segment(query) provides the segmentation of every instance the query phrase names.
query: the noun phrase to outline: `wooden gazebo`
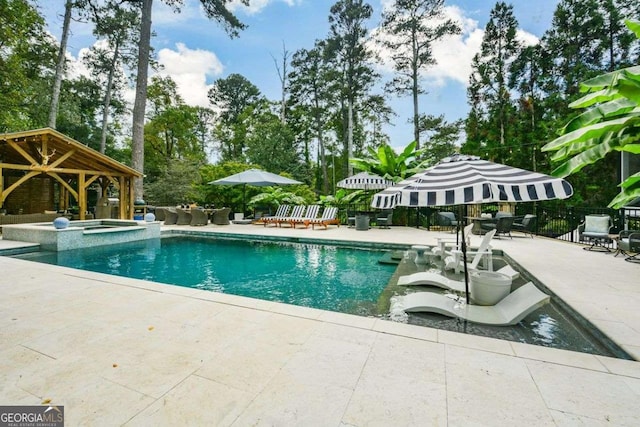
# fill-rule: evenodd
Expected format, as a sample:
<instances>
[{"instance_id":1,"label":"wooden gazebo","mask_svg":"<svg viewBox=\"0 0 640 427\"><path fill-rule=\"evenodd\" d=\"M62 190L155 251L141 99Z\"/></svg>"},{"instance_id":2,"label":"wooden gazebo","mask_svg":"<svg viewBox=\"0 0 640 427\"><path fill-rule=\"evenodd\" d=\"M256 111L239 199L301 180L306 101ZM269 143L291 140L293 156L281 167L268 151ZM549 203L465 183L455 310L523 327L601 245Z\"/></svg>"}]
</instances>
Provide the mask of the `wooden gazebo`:
<instances>
[{"instance_id":1,"label":"wooden gazebo","mask_svg":"<svg viewBox=\"0 0 640 427\"><path fill-rule=\"evenodd\" d=\"M35 130L0 134L0 207L9 213L41 213L47 210L67 210L71 205L70 197L75 199L78 209L79 219L84 219L88 210L88 189L95 183L100 185L101 197L106 198L108 186L112 185L117 189L119 202L118 217L122 219L133 219L134 204L133 181L135 177L142 177L141 173L51 128Z\"/></svg>"}]
</instances>

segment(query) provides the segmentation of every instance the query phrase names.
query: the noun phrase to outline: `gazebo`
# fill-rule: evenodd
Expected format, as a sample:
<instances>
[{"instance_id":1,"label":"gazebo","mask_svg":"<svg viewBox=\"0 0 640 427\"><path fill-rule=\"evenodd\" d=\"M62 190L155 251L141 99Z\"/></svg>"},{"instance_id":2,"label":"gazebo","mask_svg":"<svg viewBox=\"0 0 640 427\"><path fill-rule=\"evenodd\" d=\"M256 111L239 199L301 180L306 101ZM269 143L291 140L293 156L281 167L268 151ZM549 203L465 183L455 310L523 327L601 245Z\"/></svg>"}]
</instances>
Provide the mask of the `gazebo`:
<instances>
[{"instance_id":1,"label":"gazebo","mask_svg":"<svg viewBox=\"0 0 640 427\"><path fill-rule=\"evenodd\" d=\"M78 219L85 219L89 208L88 195L90 189L97 196L94 184L100 184L100 200L106 200L109 185L113 185L118 192L118 219L133 219L134 203L133 180L137 177L142 177L141 173L51 128L44 128L35 130L0 134L0 206L7 214L18 214L41 213L52 210L65 211L71 207L73 198L78 209Z\"/></svg>"}]
</instances>

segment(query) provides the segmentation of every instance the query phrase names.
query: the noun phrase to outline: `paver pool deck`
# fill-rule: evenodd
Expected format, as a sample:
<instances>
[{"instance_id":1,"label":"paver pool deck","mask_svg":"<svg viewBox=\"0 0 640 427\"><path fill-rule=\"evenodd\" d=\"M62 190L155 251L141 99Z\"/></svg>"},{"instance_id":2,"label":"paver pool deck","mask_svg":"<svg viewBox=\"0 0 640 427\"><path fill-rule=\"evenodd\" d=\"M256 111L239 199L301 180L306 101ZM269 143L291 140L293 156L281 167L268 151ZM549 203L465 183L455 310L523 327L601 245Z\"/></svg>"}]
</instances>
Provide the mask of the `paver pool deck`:
<instances>
[{"instance_id":1,"label":"paver pool deck","mask_svg":"<svg viewBox=\"0 0 640 427\"><path fill-rule=\"evenodd\" d=\"M158 426L165 425L242 426L255 425L294 426L467 426L640 425L640 362L567 351L259 300L29 262L0 256L0 405L33 405L48 401L65 407L66 425L103 425ZM514 239L493 239L493 248L501 249L628 352L640 360L640 266L609 254L583 251L579 245L537 237L533 239L514 234ZM434 244L437 237L451 234L404 227L360 231L343 227L326 230L271 228L249 225L209 226L201 227L167 227L163 229L412 244ZM0 240L0 251L17 243Z\"/></svg>"}]
</instances>

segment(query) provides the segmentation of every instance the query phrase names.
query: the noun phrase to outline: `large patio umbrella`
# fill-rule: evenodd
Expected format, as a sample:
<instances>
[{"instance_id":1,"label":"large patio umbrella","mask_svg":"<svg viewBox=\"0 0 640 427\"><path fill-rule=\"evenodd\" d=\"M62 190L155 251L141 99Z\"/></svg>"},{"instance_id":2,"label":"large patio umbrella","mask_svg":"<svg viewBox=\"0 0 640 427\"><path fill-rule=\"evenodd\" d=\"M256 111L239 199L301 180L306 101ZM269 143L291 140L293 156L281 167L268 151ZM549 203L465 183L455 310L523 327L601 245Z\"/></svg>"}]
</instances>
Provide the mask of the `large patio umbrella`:
<instances>
[{"instance_id":1,"label":"large patio umbrella","mask_svg":"<svg viewBox=\"0 0 640 427\"><path fill-rule=\"evenodd\" d=\"M429 207L474 204L493 202L525 202L569 198L573 193L573 187L563 179L487 161L475 156L455 155L444 159L437 164L398 183L374 195L371 206L377 208L386 209L398 206L421 207ZM466 241L462 239L462 246L467 304L469 301L468 274L466 260Z\"/></svg>"},{"instance_id":2,"label":"large patio umbrella","mask_svg":"<svg viewBox=\"0 0 640 427\"><path fill-rule=\"evenodd\" d=\"M249 169L242 172L223 178L209 182L209 184L218 185L243 185L243 214L246 209L245 197L246 185L259 186L287 185L298 184L302 184L301 182L288 178L265 171L257 169Z\"/></svg>"},{"instance_id":3,"label":"large patio umbrella","mask_svg":"<svg viewBox=\"0 0 640 427\"><path fill-rule=\"evenodd\" d=\"M360 189L364 190L381 189L385 189L395 184L393 182L377 175L366 172L362 172L346 178L336 183L337 187L348 189Z\"/></svg>"}]
</instances>

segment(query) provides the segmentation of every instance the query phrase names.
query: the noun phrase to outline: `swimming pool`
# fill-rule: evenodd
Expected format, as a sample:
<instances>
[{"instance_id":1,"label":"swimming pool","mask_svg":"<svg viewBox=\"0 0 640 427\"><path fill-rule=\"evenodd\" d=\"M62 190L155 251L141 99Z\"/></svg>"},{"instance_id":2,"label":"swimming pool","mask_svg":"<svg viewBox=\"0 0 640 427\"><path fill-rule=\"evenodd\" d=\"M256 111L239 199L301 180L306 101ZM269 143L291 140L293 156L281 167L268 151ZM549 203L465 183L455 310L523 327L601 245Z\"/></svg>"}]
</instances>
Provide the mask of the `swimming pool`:
<instances>
[{"instance_id":1,"label":"swimming pool","mask_svg":"<svg viewBox=\"0 0 640 427\"><path fill-rule=\"evenodd\" d=\"M148 280L157 282L201 289L327 310L357 314L367 314L372 312L380 294L395 270L395 266L379 264L378 259L383 255L382 251L324 245L238 239L203 238L187 236L178 236L146 241L58 252L41 252L21 257L30 260L103 273Z\"/></svg>"},{"instance_id":2,"label":"swimming pool","mask_svg":"<svg viewBox=\"0 0 640 427\"><path fill-rule=\"evenodd\" d=\"M412 273L416 266L404 259L397 265L380 263L381 258L388 258L389 251L322 244L250 239L174 235L160 239L60 252L41 252L18 256L24 259L92 271L256 298L327 310L369 316L388 317L388 300L399 290L392 276ZM551 303L537 310L514 327L495 327L474 324L455 319L427 313L412 313L408 321L412 324L562 349L623 358L630 358L614 344L566 313L557 303ZM496 265L500 267L500 259L496 258Z\"/></svg>"}]
</instances>

